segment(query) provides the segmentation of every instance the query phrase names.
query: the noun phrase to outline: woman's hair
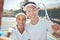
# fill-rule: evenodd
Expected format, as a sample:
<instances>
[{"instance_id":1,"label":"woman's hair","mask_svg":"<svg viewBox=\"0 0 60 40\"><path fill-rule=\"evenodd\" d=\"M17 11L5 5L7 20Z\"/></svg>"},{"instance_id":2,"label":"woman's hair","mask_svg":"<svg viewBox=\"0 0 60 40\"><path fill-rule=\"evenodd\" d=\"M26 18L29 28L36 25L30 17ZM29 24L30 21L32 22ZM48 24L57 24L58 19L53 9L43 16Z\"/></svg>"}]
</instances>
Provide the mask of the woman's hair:
<instances>
[{"instance_id":1,"label":"woman's hair","mask_svg":"<svg viewBox=\"0 0 60 40\"><path fill-rule=\"evenodd\" d=\"M24 15L27 19L27 16L23 13L19 13L15 15L16 19L19 15Z\"/></svg>"}]
</instances>

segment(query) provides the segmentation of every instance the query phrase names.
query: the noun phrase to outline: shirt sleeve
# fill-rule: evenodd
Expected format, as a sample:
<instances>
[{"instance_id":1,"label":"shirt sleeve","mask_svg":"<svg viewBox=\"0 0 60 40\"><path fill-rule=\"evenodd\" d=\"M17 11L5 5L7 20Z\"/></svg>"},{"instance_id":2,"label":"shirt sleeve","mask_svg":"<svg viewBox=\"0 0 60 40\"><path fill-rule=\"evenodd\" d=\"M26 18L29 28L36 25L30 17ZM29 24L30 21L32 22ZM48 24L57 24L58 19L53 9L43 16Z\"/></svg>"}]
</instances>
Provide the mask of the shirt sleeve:
<instances>
[{"instance_id":1,"label":"shirt sleeve","mask_svg":"<svg viewBox=\"0 0 60 40\"><path fill-rule=\"evenodd\" d=\"M53 22L51 21L46 21L47 31L52 34L54 32L52 28Z\"/></svg>"},{"instance_id":2,"label":"shirt sleeve","mask_svg":"<svg viewBox=\"0 0 60 40\"><path fill-rule=\"evenodd\" d=\"M15 35L13 33L8 37L12 40L16 40L15 37Z\"/></svg>"}]
</instances>

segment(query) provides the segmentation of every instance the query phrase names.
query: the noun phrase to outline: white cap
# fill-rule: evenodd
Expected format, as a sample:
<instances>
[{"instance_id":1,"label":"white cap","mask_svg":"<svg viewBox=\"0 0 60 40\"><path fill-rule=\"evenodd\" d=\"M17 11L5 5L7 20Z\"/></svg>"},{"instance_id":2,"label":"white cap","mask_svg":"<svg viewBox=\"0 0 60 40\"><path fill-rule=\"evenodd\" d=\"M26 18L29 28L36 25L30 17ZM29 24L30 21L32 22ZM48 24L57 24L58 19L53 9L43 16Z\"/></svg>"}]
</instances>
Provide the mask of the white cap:
<instances>
[{"instance_id":1,"label":"white cap","mask_svg":"<svg viewBox=\"0 0 60 40\"><path fill-rule=\"evenodd\" d=\"M19 15L24 15L27 19L27 16L23 13L19 13L15 15L16 19Z\"/></svg>"},{"instance_id":2,"label":"white cap","mask_svg":"<svg viewBox=\"0 0 60 40\"><path fill-rule=\"evenodd\" d=\"M37 6L33 4L29 4L24 7L23 8L24 12L28 6L33 6L37 7Z\"/></svg>"}]
</instances>

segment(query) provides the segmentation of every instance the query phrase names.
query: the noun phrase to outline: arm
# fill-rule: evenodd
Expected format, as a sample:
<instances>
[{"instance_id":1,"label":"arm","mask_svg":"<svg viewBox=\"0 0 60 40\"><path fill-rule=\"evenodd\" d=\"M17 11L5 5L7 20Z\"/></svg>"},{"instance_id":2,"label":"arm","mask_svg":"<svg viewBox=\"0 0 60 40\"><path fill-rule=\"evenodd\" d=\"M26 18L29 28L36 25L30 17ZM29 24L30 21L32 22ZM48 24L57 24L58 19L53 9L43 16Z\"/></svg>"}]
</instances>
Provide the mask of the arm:
<instances>
[{"instance_id":1,"label":"arm","mask_svg":"<svg viewBox=\"0 0 60 40\"><path fill-rule=\"evenodd\" d=\"M47 21L47 26L48 32L52 34L52 35L56 37L60 37L60 25L57 24L50 21Z\"/></svg>"},{"instance_id":2,"label":"arm","mask_svg":"<svg viewBox=\"0 0 60 40\"><path fill-rule=\"evenodd\" d=\"M0 40L12 40L10 38L6 37L0 37Z\"/></svg>"},{"instance_id":3,"label":"arm","mask_svg":"<svg viewBox=\"0 0 60 40\"><path fill-rule=\"evenodd\" d=\"M54 29L53 31L52 26L53 22L51 21L46 21L47 31L51 34L55 33L54 32Z\"/></svg>"},{"instance_id":4,"label":"arm","mask_svg":"<svg viewBox=\"0 0 60 40\"><path fill-rule=\"evenodd\" d=\"M12 27L8 29L7 33L7 37L9 37L14 29L16 28L14 27Z\"/></svg>"}]
</instances>

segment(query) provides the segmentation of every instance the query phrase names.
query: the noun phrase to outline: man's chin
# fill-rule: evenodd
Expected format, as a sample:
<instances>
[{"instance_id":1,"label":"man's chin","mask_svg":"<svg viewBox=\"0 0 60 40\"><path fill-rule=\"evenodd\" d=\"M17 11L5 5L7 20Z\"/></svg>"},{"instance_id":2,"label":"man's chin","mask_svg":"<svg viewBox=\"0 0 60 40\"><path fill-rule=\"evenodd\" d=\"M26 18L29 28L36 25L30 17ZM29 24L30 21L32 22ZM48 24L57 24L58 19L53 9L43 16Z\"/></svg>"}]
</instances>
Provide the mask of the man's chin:
<instances>
[{"instance_id":1,"label":"man's chin","mask_svg":"<svg viewBox=\"0 0 60 40\"><path fill-rule=\"evenodd\" d=\"M30 19L34 20L37 19L35 18L37 17L34 17Z\"/></svg>"}]
</instances>

